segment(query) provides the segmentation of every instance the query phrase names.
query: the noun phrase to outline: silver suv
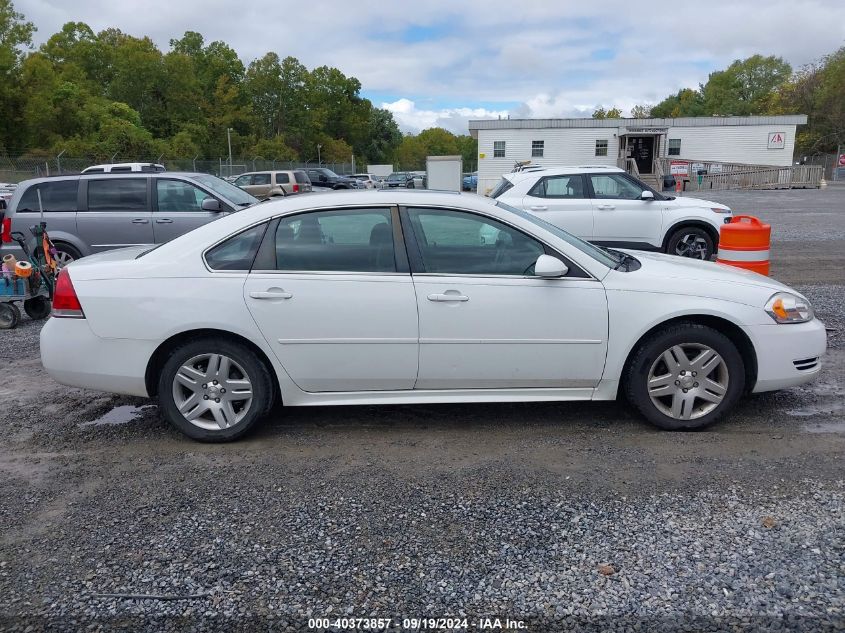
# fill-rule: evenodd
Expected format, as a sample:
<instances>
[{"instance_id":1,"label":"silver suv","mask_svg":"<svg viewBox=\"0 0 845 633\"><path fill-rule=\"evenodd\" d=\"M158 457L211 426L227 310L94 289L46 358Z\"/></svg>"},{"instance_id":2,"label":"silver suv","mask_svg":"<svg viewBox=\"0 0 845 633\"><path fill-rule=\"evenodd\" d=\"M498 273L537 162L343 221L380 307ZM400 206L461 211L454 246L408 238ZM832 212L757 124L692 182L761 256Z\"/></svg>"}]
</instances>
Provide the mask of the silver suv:
<instances>
[{"instance_id":1,"label":"silver suv","mask_svg":"<svg viewBox=\"0 0 845 633\"><path fill-rule=\"evenodd\" d=\"M19 184L5 213L0 234L0 255L11 253L19 258L23 255L11 236L12 231L18 231L31 238L28 228L40 221L42 213L50 236L56 247L58 264L65 265L75 259L97 252L134 245L163 243L227 214L257 203L257 199L246 192L214 176L205 174L168 172L158 173L134 173L112 174L101 173L32 179Z\"/></svg>"}]
</instances>

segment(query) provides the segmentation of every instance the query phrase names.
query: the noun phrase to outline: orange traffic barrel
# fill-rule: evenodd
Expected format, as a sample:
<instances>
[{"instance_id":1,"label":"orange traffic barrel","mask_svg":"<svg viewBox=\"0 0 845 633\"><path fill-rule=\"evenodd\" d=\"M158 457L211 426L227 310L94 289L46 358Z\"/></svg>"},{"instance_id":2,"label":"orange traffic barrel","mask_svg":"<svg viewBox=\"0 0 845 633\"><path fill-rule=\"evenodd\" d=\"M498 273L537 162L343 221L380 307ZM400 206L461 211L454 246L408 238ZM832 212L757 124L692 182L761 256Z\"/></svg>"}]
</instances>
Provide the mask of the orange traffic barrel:
<instances>
[{"instance_id":1,"label":"orange traffic barrel","mask_svg":"<svg viewBox=\"0 0 845 633\"><path fill-rule=\"evenodd\" d=\"M721 226L718 248L717 262L734 266L759 273L765 275L769 275L770 244L771 226L762 222L756 217L745 215L737 215L732 218L730 222Z\"/></svg>"}]
</instances>

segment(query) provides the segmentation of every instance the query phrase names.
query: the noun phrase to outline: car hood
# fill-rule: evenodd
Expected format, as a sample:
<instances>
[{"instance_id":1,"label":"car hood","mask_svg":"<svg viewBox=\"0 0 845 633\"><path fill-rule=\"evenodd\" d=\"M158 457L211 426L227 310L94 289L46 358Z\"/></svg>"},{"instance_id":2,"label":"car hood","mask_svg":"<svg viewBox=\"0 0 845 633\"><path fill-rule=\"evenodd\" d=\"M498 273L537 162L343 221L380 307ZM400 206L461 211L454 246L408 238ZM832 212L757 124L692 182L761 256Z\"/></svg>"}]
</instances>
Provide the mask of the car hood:
<instances>
[{"instance_id":1,"label":"car hood","mask_svg":"<svg viewBox=\"0 0 845 633\"><path fill-rule=\"evenodd\" d=\"M665 201L669 206L679 208L689 208L687 207L706 208L728 209L730 208L724 204L697 198L683 196L679 196L671 200Z\"/></svg>"},{"instance_id":2,"label":"car hood","mask_svg":"<svg viewBox=\"0 0 845 633\"><path fill-rule=\"evenodd\" d=\"M791 288L769 277L728 265L657 253L625 250L640 262L642 268L629 272L614 271L605 280L607 286L651 292L668 292L720 299L760 307L776 292L789 292L803 297Z\"/></svg>"}]
</instances>

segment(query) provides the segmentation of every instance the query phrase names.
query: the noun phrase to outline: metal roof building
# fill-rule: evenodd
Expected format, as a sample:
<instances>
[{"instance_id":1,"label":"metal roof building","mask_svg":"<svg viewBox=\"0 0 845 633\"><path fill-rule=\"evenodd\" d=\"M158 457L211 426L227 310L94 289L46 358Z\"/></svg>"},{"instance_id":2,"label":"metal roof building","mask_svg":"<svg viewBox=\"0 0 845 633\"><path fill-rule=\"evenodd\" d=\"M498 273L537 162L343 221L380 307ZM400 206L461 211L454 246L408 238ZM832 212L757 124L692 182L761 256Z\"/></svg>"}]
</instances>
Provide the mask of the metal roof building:
<instances>
[{"instance_id":1,"label":"metal roof building","mask_svg":"<svg viewBox=\"0 0 845 633\"><path fill-rule=\"evenodd\" d=\"M780 116L732 116L630 119L603 119L581 118L559 119L505 119L473 120L469 122L469 133L478 140L478 193L487 193L498 181L503 173L509 172L517 161L529 161L545 166L576 165L584 163L633 168L646 179L658 171L658 161L665 159L785 166L792 164L797 125L807 124L807 115L784 115Z\"/></svg>"}]
</instances>

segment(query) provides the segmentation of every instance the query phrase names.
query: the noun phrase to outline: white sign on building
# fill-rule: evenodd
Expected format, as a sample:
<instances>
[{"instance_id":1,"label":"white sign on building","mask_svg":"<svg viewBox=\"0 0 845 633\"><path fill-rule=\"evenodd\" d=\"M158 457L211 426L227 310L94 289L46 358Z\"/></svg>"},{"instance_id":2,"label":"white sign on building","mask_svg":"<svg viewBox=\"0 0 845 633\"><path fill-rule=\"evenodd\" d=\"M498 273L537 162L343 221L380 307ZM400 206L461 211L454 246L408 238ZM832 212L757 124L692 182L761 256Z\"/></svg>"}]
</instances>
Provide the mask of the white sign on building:
<instances>
[{"instance_id":1,"label":"white sign on building","mask_svg":"<svg viewBox=\"0 0 845 633\"><path fill-rule=\"evenodd\" d=\"M768 149L785 149L785 136L786 136L784 132L770 132L768 135Z\"/></svg>"}]
</instances>

